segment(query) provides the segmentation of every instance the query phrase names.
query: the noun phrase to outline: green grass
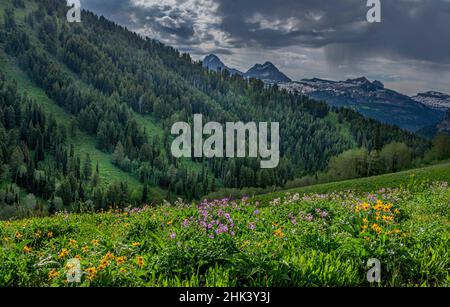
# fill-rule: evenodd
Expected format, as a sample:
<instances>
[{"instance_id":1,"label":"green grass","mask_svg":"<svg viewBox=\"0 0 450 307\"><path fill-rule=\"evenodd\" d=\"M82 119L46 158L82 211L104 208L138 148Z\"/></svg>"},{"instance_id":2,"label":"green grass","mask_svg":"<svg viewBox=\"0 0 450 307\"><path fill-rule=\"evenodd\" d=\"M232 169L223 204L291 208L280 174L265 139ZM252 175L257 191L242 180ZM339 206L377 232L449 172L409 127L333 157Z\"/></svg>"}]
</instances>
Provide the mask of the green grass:
<instances>
[{"instance_id":1,"label":"green grass","mask_svg":"<svg viewBox=\"0 0 450 307\"><path fill-rule=\"evenodd\" d=\"M133 115L140 127L144 128L147 133L150 136L148 137L157 136L161 139L162 139L164 132L164 131L161 127L156 124L154 119L151 116L147 115L145 116L135 112L133 112Z\"/></svg>"},{"instance_id":2,"label":"green grass","mask_svg":"<svg viewBox=\"0 0 450 307\"><path fill-rule=\"evenodd\" d=\"M294 188L258 196L254 197L257 199L263 199L276 197L285 193L318 194L333 192L338 192L351 190L357 192L365 192L374 191L388 187L393 188L408 184L412 178L417 181L450 181L450 162L444 162L442 163L430 166L396 173L364 178L315 185L298 188Z\"/></svg>"}]
</instances>

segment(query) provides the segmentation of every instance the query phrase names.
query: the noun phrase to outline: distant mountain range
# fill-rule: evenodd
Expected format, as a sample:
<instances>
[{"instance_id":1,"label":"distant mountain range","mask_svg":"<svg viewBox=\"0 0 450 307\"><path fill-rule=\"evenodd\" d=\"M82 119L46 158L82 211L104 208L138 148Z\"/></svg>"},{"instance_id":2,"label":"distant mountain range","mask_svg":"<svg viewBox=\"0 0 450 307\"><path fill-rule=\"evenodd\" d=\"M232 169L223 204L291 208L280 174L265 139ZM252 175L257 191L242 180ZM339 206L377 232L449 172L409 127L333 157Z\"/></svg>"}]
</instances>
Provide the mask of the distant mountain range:
<instances>
[{"instance_id":1,"label":"distant mountain range","mask_svg":"<svg viewBox=\"0 0 450 307\"><path fill-rule=\"evenodd\" d=\"M386 88L381 81L370 81L364 77L342 81L334 81L315 78L296 81L290 79L271 63L267 61L264 65L257 64L245 73L229 68L215 55L209 55L203 62L203 66L211 70L218 71L228 70L230 73L260 79L266 83L277 84L282 89L302 94L317 100L325 101L331 106L352 108L366 116L384 123L396 125L408 130L415 132L426 127L434 126L440 122L450 107L450 96L439 92L431 92L421 93L413 97L408 96Z\"/></svg>"},{"instance_id":2,"label":"distant mountain range","mask_svg":"<svg viewBox=\"0 0 450 307\"><path fill-rule=\"evenodd\" d=\"M450 95L445 94L440 92L432 91L431 91L424 93L420 93L416 96L412 97L412 99L416 101L426 105L431 108L439 110L446 112L449 108L450 110Z\"/></svg>"},{"instance_id":3,"label":"distant mountain range","mask_svg":"<svg viewBox=\"0 0 450 307\"><path fill-rule=\"evenodd\" d=\"M430 138L438 133L443 132L450 134L450 95L435 91L429 91L424 93L420 93L412 98L414 100L428 106L433 109L445 112L447 112L444 118L439 122L430 126L425 127L418 131L418 134Z\"/></svg>"},{"instance_id":4,"label":"distant mountain range","mask_svg":"<svg viewBox=\"0 0 450 307\"><path fill-rule=\"evenodd\" d=\"M276 83L282 83L291 82L292 80L279 70L275 65L270 62L267 62L263 64L256 64L245 73L235 69L227 67L216 55L211 54L203 60L203 67L213 71L219 72L227 70L231 75L237 74L247 78L254 78L259 79L267 83L275 84Z\"/></svg>"},{"instance_id":5,"label":"distant mountain range","mask_svg":"<svg viewBox=\"0 0 450 307\"><path fill-rule=\"evenodd\" d=\"M306 79L299 82L292 82L279 84L280 88L286 89L290 91L296 91L315 99L325 101L332 106L341 107L349 107L354 109L366 116L388 124L394 124L411 131L416 131L420 129L437 123L442 119L444 112L440 110L431 108L424 104L414 100L410 97L386 88L380 81L371 82L364 77L342 81L333 81L318 79Z\"/></svg>"}]
</instances>

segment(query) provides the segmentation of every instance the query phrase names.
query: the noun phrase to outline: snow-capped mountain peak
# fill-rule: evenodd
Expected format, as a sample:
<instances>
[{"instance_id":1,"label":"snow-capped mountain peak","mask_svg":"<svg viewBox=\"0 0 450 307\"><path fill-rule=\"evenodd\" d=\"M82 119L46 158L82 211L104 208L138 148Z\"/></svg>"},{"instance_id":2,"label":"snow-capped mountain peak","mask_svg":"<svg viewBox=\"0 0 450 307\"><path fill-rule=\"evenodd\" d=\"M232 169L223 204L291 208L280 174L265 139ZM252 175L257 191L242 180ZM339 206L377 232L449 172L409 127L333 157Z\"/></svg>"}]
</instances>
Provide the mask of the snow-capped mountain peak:
<instances>
[{"instance_id":1,"label":"snow-capped mountain peak","mask_svg":"<svg viewBox=\"0 0 450 307\"><path fill-rule=\"evenodd\" d=\"M417 94L416 96L412 97L412 99L425 105L431 108L442 111L446 111L450 109L450 95L443 93L435 91L427 91L429 92L421 93Z\"/></svg>"},{"instance_id":2,"label":"snow-capped mountain peak","mask_svg":"<svg viewBox=\"0 0 450 307\"><path fill-rule=\"evenodd\" d=\"M280 88L305 95L315 99L325 101L329 104L336 107L346 107L355 109L364 115L382 122L390 124L394 124L411 131L416 131L431 124L437 123L442 118L443 114L440 110L431 109L423 104L416 101L407 96L392 90L386 89L383 83L379 81L372 82L365 77L354 78L343 81L333 81L315 78L313 79L304 79L298 82L290 82L279 84Z\"/></svg>"},{"instance_id":3,"label":"snow-capped mountain peak","mask_svg":"<svg viewBox=\"0 0 450 307\"><path fill-rule=\"evenodd\" d=\"M363 76L364 77L361 77L353 79L347 79L346 83L352 83L357 85L370 84L372 83L367 79L367 78Z\"/></svg>"}]
</instances>

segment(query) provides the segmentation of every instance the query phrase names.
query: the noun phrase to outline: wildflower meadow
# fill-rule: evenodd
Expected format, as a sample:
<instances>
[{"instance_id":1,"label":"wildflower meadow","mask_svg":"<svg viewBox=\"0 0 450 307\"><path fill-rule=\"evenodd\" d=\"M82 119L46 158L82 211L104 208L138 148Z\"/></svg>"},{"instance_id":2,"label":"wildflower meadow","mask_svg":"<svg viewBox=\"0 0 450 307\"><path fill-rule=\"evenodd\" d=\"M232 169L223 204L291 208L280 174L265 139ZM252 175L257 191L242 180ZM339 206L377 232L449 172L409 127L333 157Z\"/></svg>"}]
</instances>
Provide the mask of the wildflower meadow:
<instances>
[{"instance_id":1,"label":"wildflower meadow","mask_svg":"<svg viewBox=\"0 0 450 307\"><path fill-rule=\"evenodd\" d=\"M71 214L62 212L53 217L32 219L0 223L0 286L72 287L103 286L196 286L278 286L282 287L299 286L307 287L324 286L450 286L449 264L450 192L445 182L402 187L393 189L386 188L370 193L358 193L350 191L321 194L308 194L288 193L278 198L245 198L237 200L225 199L185 204L181 200L172 204L166 203L161 206L122 210L111 208L108 212ZM372 284L367 281L367 261L374 258L381 262L381 282ZM71 281L66 273L73 268L73 258L79 261L81 275L78 281Z\"/></svg>"}]
</instances>

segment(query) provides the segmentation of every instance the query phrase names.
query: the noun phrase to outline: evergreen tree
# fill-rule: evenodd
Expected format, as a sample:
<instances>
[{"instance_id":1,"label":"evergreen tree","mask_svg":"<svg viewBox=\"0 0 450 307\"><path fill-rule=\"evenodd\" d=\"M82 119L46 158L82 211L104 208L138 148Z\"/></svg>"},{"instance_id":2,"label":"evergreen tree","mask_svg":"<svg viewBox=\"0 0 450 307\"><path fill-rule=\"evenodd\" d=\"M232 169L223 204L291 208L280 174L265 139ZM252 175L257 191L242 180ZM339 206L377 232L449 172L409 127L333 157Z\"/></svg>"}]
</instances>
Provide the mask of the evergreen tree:
<instances>
[{"instance_id":1,"label":"evergreen tree","mask_svg":"<svg viewBox=\"0 0 450 307\"><path fill-rule=\"evenodd\" d=\"M146 204L148 199L148 185L146 184L144 184L142 193L141 202L142 204Z\"/></svg>"},{"instance_id":2,"label":"evergreen tree","mask_svg":"<svg viewBox=\"0 0 450 307\"><path fill-rule=\"evenodd\" d=\"M89 180L91 178L92 174L92 162L89 153L86 153L83 166L83 172L82 170L83 175L83 179L85 180Z\"/></svg>"}]
</instances>

